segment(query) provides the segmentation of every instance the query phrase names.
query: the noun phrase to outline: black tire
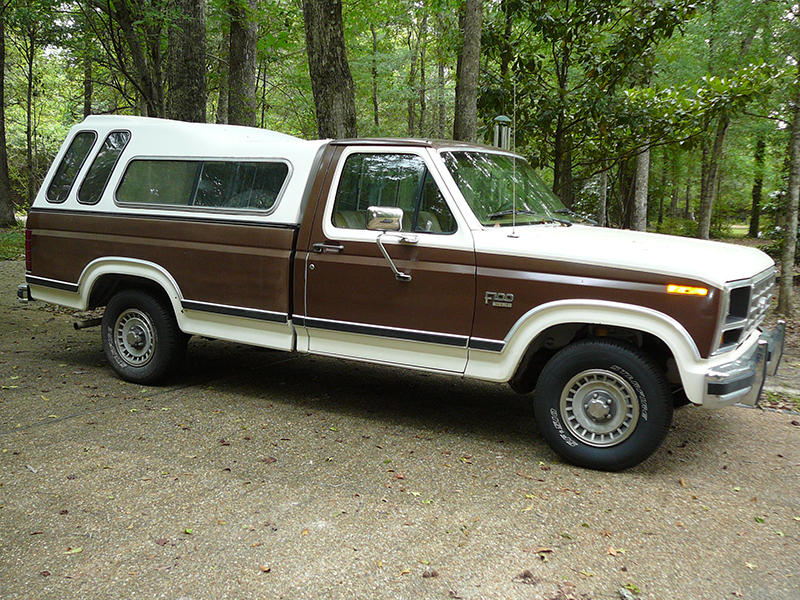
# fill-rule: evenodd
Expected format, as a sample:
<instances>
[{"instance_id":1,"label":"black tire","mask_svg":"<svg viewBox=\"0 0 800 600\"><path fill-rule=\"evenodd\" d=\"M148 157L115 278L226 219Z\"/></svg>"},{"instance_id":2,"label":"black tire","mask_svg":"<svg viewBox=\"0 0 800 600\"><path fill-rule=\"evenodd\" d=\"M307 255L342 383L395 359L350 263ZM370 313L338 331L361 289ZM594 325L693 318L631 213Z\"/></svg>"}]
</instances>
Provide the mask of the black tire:
<instances>
[{"instance_id":1,"label":"black tire","mask_svg":"<svg viewBox=\"0 0 800 600\"><path fill-rule=\"evenodd\" d=\"M160 382L179 367L185 356L189 337L180 330L171 307L151 292L131 289L116 293L106 306L102 321L102 337L105 354L112 367L123 380L139 384L148 385Z\"/></svg>"},{"instance_id":2,"label":"black tire","mask_svg":"<svg viewBox=\"0 0 800 600\"><path fill-rule=\"evenodd\" d=\"M539 431L551 447L567 461L581 467L606 471L620 471L641 463L657 450L668 433L672 420L673 404L667 381L663 373L646 354L634 346L616 340L590 339L576 342L560 350L545 366L538 380L534 394L534 414Z\"/></svg>"}]
</instances>

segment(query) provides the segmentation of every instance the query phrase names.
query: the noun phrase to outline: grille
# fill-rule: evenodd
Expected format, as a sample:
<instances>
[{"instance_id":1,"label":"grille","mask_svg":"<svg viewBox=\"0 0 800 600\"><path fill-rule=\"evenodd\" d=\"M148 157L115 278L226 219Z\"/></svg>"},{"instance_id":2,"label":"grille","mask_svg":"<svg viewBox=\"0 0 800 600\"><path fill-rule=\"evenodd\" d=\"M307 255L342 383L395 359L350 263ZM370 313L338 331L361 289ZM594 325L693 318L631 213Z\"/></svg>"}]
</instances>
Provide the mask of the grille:
<instances>
[{"instance_id":1,"label":"grille","mask_svg":"<svg viewBox=\"0 0 800 600\"><path fill-rule=\"evenodd\" d=\"M736 347L752 333L763 321L770 307L776 275L775 269L771 268L752 278L729 283L726 287L726 299L719 343L716 354L728 351Z\"/></svg>"}]
</instances>

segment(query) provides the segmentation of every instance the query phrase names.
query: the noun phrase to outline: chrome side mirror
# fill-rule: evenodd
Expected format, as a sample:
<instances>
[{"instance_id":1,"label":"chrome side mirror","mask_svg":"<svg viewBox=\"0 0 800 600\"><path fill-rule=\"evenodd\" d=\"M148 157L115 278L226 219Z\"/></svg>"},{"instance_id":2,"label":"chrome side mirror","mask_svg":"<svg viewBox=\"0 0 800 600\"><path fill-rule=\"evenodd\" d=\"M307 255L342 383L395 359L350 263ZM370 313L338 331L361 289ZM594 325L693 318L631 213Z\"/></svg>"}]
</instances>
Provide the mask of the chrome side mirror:
<instances>
[{"instance_id":1,"label":"chrome side mirror","mask_svg":"<svg viewBox=\"0 0 800 600\"><path fill-rule=\"evenodd\" d=\"M404 212L401 208L393 207L376 207L374 206L367 209L367 217L366 221L368 230L381 231L376 239L376 243L398 281L407 282L411 281L411 275L399 271L388 253L381 238L389 232L401 232ZM419 236L400 234L400 243L416 243Z\"/></svg>"},{"instance_id":2,"label":"chrome side mirror","mask_svg":"<svg viewBox=\"0 0 800 600\"><path fill-rule=\"evenodd\" d=\"M366 226L368 230L387 231L401 231L404 212L402 208L392 207L372 206L367 209L367 213Z\"/></svg>"}]
</instances>

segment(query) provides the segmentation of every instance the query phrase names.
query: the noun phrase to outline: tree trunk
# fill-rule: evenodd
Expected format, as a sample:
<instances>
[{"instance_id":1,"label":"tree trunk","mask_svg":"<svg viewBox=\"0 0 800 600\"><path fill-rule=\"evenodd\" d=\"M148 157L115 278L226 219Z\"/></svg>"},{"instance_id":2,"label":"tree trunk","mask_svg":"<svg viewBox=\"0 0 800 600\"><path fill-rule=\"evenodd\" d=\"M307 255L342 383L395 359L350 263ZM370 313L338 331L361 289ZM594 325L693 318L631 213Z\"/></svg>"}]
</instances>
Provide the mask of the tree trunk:
<instances>
[{"instance_id":1,"label":"tree trunk","mask_svg":"<svg viewBox=\"0 0 800 600\"><path fill-rule=\"evenodd\" d=\"M380 125L378 95L378 70L377 66L378 38L374 24L370 24L370 28L372 37L372 67L371 71L372 85L372 96L373 118L374 124L377 130Z\"/></svg>"},{"instance_id":2,"label":"tree trunk","mask_svg":"<svg viewBox=\"0 0 800 600\"><path fill-rule=\"evenodd\" d=\"M228 124L229 82L230 39L230 34L223 34L220 40L219 49L220 60L218 61L219 67L217 71L218 83L218 99L215 120L216 124Z\"/></svg>"},{"instance_id":3,"label":"tree trunk","mask_svg":"<svg viewBox=\"0 0 800 600\"><path fill-rule=\"evenodd\" d=\"M554 148L554 172L553 191L567 208L571 208L573 203L573 190L571 154L572 148L572 142L571 137L566 130L563 112L558 117L555 135Z\"/></svg>"},{"instance_id":4,"label":"tree trunk","mask_svg":"<svg viewBox=\"0 0 800 600\"><path fill-rule=\"evenodd\" d=\"M766 144L765 139L763 134L759 133L757 138L754 156L754 181L751 194L752 200L748 237L755 238L759 237L761 204L763 187L764 167L764 163Z\"/></svg>"},{"instance_id":5,"label":"tree trunk","mask_svg":"<svg viewBox=\"0 0 800 600\"><path fill-rule=\"evenodd\" d=\"M426 73L425 66L427 43L427 11L424 11L419 30L420 47L419 60L420 68L419 87L418 91L419 105L418 133L419 137L423 137L425 128L427 105L426 99L427 93Z\"/></svg>"},{"instance_id":6,"label":"tree trunk","mask_svg":"<svg viewBox=\"0 0 800 600\"><path fill-rule=\"evenodd\" d=\"M568 129L566 119L565 108L563 101L558 108L558 113L553 147L554 159L554 168L553 191L561 200L567 208L571 208L573 203L572 158L572 142L571 135ZM559 90L559 95L562 99L567 95L569 80L570 58L568 45L564 45L557 57L555 67Z\"/></svg>"},{"instance_id":7,"label":"tree trunk","mask_svg":"<svg viewBox=\"0 0 800 600\"><path fill-rule=\"evenodd\" d=\"M162 76L161 51L162 36L160 27L151 25L140 25L144 18L141 14L132 12L129 3L125 1L102 4L103 8L118 25L127 44L134 69L134 75L129 77L139 93L143 109L141 111L144 116L165 117L164 93ZM146 28L144 45L137 30L141 27ZM124 63L124 58L118 58L120 63Z\"/></svg>"},{"instance_id":8,"label":"tree trunk","mask_svg":"<svg viewBox=\"0 0 800 600\"><path fill-rule=\"evenodd\" d=\"M600 173L599 192L599 196L598 203L595 215L595 219L599 227L606 227L607 198L608 194L608 171L605 167Z\"/></svg>"},{"instance_id":9,"label":"tree trunk","mask_svg":"<svg viewBox=\"0 0 800 600\"><path fill-rule=\"evenodd\" d=\"M798 207L800 196L800 69L797 83L798 87L794 103L794 116L789 146L790 163L788 189L787 223L784 236L781 263L782 261L782 271L780 279L777 313L787 317L793 316L794 307L793 296L793 278L797 239L798 217Z\"/></svg>"},{"instance_id":10,"label":"tree trunk","mask_svg":"<svg viewBox=\"0 0 800 600\"><path fill-rule=\"evenodd\" d=\"M192 122L206 122L207 89L206 82L206 0L169 0L169 7L173 17L168 36L169 52L169 61L167 67L168 93L167 102L167 118Z\"/></svg>"},{"instance_id":11,"label":"tree trunk","mask_svg":"<svg viewBox=\"0 0 800 600\"><path fill-rule=\"evenodd\" d=\"M458 58L457 67L455 98L455 109L453 138L460 141L477 142L477 101L480 67L480 55L482 20L482 0L464 0L459 18L459 22L462 38L462 48Z\"/></svg>"},{"instance_id":12,"label":"tree trunk","mask_svg":"<svg viewBox=\"0 0 800 600\"><path fill-rule=\"evenodd\" d=\"M0 226L9 226L15 224L14 207L12 199L9 173L5 124L6 120L5 113L5 20L4 15L0 14L0 60Z\"/></svg>"},{"instance_id":13,"label":"tree trunk","mask_svg":"<svg viewBox=\"0 0 800 600\"><path fill-rule=\"evenodd\" d=\"M303 0L303 7L306 41L310 75L316 111L319 138L338 138L357 137L357 127L353 81L347 58L344 37L341 0Z\"/></svg>"},{"instance_id":14,"label":"tree trunk","mask_svg":"<svg viewBox=\"0 0 800 600\"><path fill-rule=\"evenodd\" d=\"M229 7L230 25L229 85L228 92L228 123L233 125L256 126L256 102L255 98L256 86L257 47L258 25L255 15L258 4L257 0L231 0Z\"/></svg>"},{"instance_id":15,"label":"tree trunk","mask_svg":"<svg viewBox=\"0 0 800 600\"><path fill-rule=\"evenodd\" d=\"M409 67L407 82L408 95L406 103L407 107L407 135L413 138L416 128L416 98L415 89L417 74L417 63L419 56L419 49L420 41L419 36L413 41L413 32L409 29L408 38L408 47L411 54L411 63Z\"/></svg>"},{"instance_id":16,"label":"tree trunk","mask_svg":"<svg viewBox=\"0 0 800 600\"><path fill-rule=\"evenodd\" d=\"M26 158L27 180L27 194L26 198L28 207L32 205L35 194L35 171L33 161L33 146L34 142L33 121L33 94L34 80L35 38L35 32L32 30L26 34L26 76L27 80L26 95Z\"/></svg>"},{"instance_id":17,"label":"tree trunk","mask_svg":"<svg viewBox=\"0 0 800 600\"><path fill-rule=\"evenodd\" d=\"M443 139L445 138L447 130L446 122L447 110L445 99L445 70L446 66L443 60L438 61L437 88L437 102L438 106L437 125L437 130L436 134L438 138Z\"/></svg>"},{"instance_id":18,"label":"tree trunk","mask_svg":"<svg viewBox=\"0 0 800 600\"><path fill-rule=\"evenodd\" d=\"M646 231L647 223L648 190L649 184L650 160L650 150L647 148L637 156L634 189L634 197L631 220L631 229L637 231Z\"/></svg>"},{"instance_id":19,"label":"tree trunk","mask_svg":"<svg viewBox=\"0 0 800 600\"><path fill-rule=\"evenodd\" d=\"M84 58L83 105L83 113L84 119L92 114L93 88L93 62L91 57L88 53Z\"/></svg>"},{"instance_id":20,"label":"tree trunk","mask_svg":"<svg viewBox=\"0 0 800 600\"><path fill-rule=\"evenodd\" d=\"M730 119L728 115L722 115L718 121L712 148L706 140L703 146L703 156L701 186L701 203L698 218L698 226L697 237L703 239L709 239L711 220L717 187L718 171L724 148L724 142Z\"/></svg>"}]
</instances>

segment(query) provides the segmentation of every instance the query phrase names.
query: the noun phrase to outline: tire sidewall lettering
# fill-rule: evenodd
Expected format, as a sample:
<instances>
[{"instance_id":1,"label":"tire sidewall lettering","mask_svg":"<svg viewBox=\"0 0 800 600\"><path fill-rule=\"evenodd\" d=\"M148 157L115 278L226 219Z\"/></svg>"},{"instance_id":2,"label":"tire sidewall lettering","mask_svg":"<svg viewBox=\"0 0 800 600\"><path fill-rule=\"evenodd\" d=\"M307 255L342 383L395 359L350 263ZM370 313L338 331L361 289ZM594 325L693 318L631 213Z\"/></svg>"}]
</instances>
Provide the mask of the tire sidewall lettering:
<instances>
[{"instance_id":1,"label":"tire sidewall lettering","mask_svg":"<svg viewBox=\"0 0 800 600\"><path fill-rule=\"evenodd\" d=\"M553 425L557 431L560 438L566 442L570 446L575 447L579 445L579 442L569 435L561 421L559 413L555 408L550 408L550 415Z\"/></svg>"},{"instance_id":2,"label":"tire sidewall lettering","mask_svg":"<svg viewBox=\"0 0 800 600\"><path fill-rule=\"evenodd\" d=\"M644 421L648 421L648 406L646 396L638 380L631 375L630 373L620 366L615 364L610 366L609 370L618 374L624 378L633 387L638 399L640 407L640 419Z\"/></svg>"}]
</instances>

